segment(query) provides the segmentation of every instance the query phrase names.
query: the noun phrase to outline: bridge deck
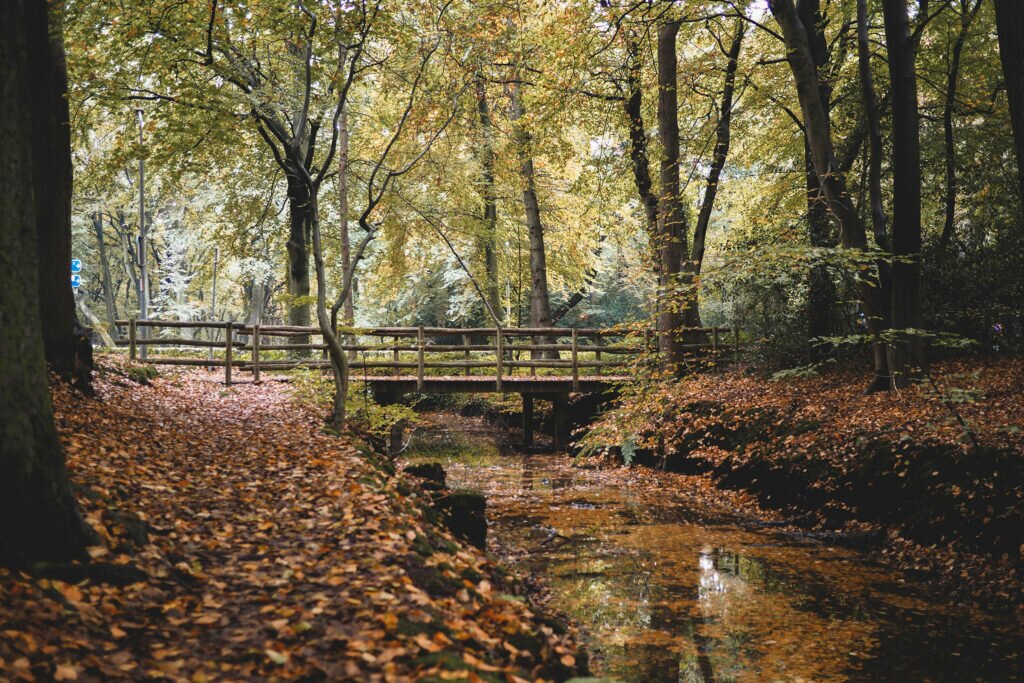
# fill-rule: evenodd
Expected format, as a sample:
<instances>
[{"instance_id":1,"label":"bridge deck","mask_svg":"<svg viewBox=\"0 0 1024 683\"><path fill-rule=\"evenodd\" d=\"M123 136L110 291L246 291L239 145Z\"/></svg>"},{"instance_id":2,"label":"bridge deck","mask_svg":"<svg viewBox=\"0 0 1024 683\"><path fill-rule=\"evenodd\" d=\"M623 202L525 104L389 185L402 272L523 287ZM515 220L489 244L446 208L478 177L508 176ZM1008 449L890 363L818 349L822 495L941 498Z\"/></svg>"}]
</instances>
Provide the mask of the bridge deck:
<instances>
[{"instance_id":1,"label":"bridge deck","mask_svg":"<svg viewBox=\"0 0 1024 683\"><path fill-rule=\"evenodd\" d=\"M479 376L426 376L421 381L415 376L371 376L365 377L354 374L351 380L367 382L375 392L402 394L418 392L433 393L487 393L562 394L573 392L601 392L628 380L627 376L580 377L574 389L573 377L564 376L503 376L500 390L495 377Z\"/></svg>"}]
</instances>

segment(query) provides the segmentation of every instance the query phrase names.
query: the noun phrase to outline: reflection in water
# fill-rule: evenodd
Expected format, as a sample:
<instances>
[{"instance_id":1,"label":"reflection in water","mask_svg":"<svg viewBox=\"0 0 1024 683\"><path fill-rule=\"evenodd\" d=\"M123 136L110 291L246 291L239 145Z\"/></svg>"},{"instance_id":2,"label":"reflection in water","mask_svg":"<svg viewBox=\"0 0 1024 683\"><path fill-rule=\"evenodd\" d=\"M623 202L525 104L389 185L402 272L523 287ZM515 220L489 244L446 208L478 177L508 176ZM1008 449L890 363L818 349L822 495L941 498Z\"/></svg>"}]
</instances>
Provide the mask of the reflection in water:
<instances>
[{"instance_id":1,"label":"reflection in water","mask_svg":"<svg viewBox=\"0 0 1024 683\"><path fill-rule=\"evenodd\" d=\"M487 495L492 549L508 561L545 577L558 606L582 626L596 673L624 681L678 681L693 683L744 681L1021 681L1020 627L1010 620L930 600L926 590L848 550L799 544L768 532L751 532L731 523L721 509L695 499L685 499L673 487L658 488L648 476L635 486L628 473L574 469L566 456L502 454L492 433L477 422L468 422L473 431L426 432L410 450L412 459L445 461L451 485L479 489Z\"/></svg>"}]
</instances>

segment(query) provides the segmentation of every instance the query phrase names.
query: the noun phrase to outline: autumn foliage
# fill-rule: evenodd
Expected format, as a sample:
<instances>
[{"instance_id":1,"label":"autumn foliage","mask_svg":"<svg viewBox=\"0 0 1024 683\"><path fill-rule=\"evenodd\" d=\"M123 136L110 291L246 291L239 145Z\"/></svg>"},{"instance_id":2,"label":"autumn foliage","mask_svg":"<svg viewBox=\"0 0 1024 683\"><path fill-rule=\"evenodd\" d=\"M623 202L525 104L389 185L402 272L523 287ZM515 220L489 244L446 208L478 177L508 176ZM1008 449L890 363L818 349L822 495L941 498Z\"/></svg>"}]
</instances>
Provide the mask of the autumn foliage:
<instances>
[{"instance_id":1,"label":"autumn foliage","mask_svg":"<svg viewBox=\"0 0 1024 683\"><path fill-rule=\"evenodd\" d=\"M85 398L58 384L55 389L57 421L68 455L68 465L85 518L103 541L90 549L95 561L134 567L144 573L144 580L120 586L86 580L75 583L0 568L0 680L172 680L189 681L275 679L383 681L427 680L516 681L566 677L577 668L574 640L559 623L533 609L519 582L481 553L456 542L439 524L416 485L355 440L323 434L319 417L294 404L286 383L275 381L227 389L202 371L160 377L147 386L133 382L118 367L106 366L96 379L98 398Z\"/></svg>"},{"instance_id":2,"label":"autumn foliage","mask_svg":"<svg viewBox=\"0 0 1024 683\"><path fill-rule=\"evenodd\" d=\"M807 528L830 533L830 538L882 539L882 551L902 567L938 572L952 589L985 596L992 602L1021 601L1020 572L1024 558L1024 408L1019 400L1024 390L1024 361L1001 359L997 361L949 361L938 363L924 381L907 389L885 394L863 395L864 373L850 368L836 369L818 376L769 379L741 368L699 375L678 382L645 384L627 389L621 407L604 415L582 440L584 448L677 471L708 473L722 487L755 491L763 504L787 510Z\"/></svg>"}]
</instances>

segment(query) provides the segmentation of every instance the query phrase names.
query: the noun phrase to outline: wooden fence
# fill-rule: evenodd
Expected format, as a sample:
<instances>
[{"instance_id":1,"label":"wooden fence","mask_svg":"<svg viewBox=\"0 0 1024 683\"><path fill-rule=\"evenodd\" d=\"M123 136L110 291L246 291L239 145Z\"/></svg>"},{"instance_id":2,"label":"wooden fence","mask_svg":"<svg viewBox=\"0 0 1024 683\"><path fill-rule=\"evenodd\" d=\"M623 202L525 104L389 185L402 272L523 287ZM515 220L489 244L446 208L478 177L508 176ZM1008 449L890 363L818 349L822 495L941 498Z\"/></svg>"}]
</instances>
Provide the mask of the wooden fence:
<instances>
[{"instance_id":1,"label":"wooden fence","mask_svg":"<svg viewBox=\"0 0 1024 683\"><path fill-rule=\"evenodd\" d=\"M519 372L563 376L577 388L580 378L607 377L606 373L627 367L644 349L656 351L656 334L651 330L576 328L485 328L379 327L354 329L338 336L350 358L349 365L355 378L375 370L374 376L400 376L414 374L420 387L426 375L438 371L463 377L484 376L494 377L501 392L502 378ZM143 348L168 350L209 349L208 358L147 354L146 362L156 365L224 367L225 383L231 385L233 369L252 371L254 381L260 381L260 372L299 368L331 368L320 328L279 325L248 325L231 322L192 322L130 319L117 321L118 326L127 327L128 337L115 340L118 346L128 346L131 361L139 360ZM738 334L718 327L686 330L706 337L707 343L685 345L688 352L717 355L738 348ZM318 352L320 357L309 357L310 352Z\"/></svg>"}]
</instances>

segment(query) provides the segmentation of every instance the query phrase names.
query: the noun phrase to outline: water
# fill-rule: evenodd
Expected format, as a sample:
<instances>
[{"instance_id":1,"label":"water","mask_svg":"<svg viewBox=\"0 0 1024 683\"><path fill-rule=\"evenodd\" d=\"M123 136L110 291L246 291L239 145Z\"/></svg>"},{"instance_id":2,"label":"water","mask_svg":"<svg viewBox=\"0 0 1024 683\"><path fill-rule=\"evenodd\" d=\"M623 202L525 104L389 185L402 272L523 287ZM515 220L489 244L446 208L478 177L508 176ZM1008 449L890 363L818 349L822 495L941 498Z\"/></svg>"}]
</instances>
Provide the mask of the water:
<instances>
[{"instance_id":1,"label":"water","mask_svg":"<svg viewBox=\"0 0 1024 683\"><path fill-rule=\"evenodd\" d=\"M854 551L820 545L745 524L700 489L699 480L682 487L678 477L576 468L566 455L521 455L502 449L498 433L477 421L443 416L441 428L419 429L408 452L410 460L444 462L450 486L480 490L488 496L489 549L510 564L542 576L553 594L553 605L580 624L594 674L618 681L728 682L939 681L1023 681L1021 651L1023 631L1013 618L950 605L929 595L927 586L918 584Z\"/></svg>"}]
</instances>

